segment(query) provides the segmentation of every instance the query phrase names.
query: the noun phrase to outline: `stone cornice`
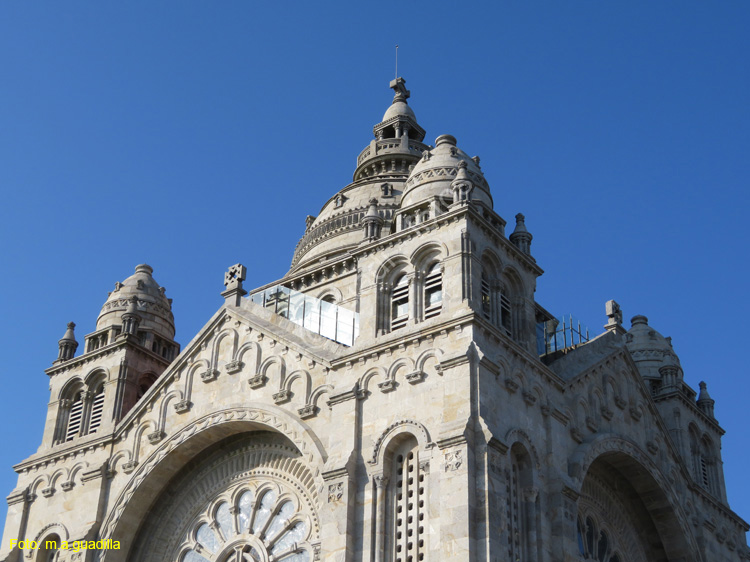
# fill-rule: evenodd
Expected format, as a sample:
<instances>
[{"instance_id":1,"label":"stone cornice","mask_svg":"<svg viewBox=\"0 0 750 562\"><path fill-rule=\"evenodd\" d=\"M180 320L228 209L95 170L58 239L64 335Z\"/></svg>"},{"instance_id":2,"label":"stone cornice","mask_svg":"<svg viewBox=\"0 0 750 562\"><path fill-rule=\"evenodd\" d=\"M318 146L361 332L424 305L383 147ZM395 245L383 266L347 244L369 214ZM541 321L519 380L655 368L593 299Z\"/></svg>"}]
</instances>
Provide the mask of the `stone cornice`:
<instances>
[{"instance_id":1,"label":"stone cornice","mask_svg":"<svg viewBox=\"0 0 750 562\"><path fill-rule=\"evenodd\" d=\"M35 453L20 463L13 466L15 473L21 473L28 470L56 463L69 457L73 457L84 454L89 451L108 446L113 442L113 433L102 434L94 433L77 439L73 441L56 445L42 453Z\"/></svg>"},{"instance_id":2,"label":"stone cornice","mask_svg":"<svg viewBox=\"0 0 750 562\"><path fill-rule=\"evenodd\" d=\"M44 371L49 376L53 376L66 371L73 369L90 362L99 360L124 348L138 352L165 365L169 365L170 361L137 343L131 341L117 340L109 344L91 352L87 352L82 355L53 366Z\"/></svg>"},{"instance_id":3,"label":"stone cornice","mask_svg":"<svg viewBox=\"0 0 750 562\"><path fill-rule=\"evenodd\" d=\"M719 424L717 421L711 418L698 408L697 404L692 400L688 399L680 390L674 390L667 393L661 394L652 398L655 403L665 402L673 398L677 398L684 405L693 413L697 416L716 432L719 436L723 436L726 432Z\"/></svg>"}]
</instances>

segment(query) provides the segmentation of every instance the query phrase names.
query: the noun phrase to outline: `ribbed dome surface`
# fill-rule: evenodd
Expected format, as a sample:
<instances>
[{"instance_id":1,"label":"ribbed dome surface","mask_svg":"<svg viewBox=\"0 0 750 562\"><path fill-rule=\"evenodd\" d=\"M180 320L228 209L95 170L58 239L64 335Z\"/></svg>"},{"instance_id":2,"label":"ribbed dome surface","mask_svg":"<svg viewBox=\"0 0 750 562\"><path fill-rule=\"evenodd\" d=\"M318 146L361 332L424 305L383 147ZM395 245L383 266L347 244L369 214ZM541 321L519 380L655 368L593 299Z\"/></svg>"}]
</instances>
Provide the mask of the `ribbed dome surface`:
<instances>
[{"instance_id":1,"label":"ribbed dome surface","mask_svg":"<svg viewBox=\"0 0 750 562\"><path fill-rule=\"evenodd\" d=\"M455 137L448 135L442 135L437 138L435 147L424 154L422 159L415 165L407 180L401 206L406 207L432 197L438 197L451 198L451 184L457 177L459 164L465 161L467 178L474 186L471 195L471 200L484 202L492 209L493 203L489 187L477 162L462 150L457 147Z\"/></svg>"},{"instance_id":2,"label":"ribbed dome surface","mask_svg":"<svg viewBox=\"0 0 750 562\"><path fill-rule=\"evenodd\" d=\"M141 318L140 328L152 331L168 339L174 339L175 331L174 320L169 299L165 295L165 289L159 285L152 276L153 268L145 263L135 267L135 273L120 283L116 283L116 288L109 295L101 310L97 323L97 330L122 324L122 315L128 310L130 297L136 296L137 300L136 310Z\"/></svg>"},{"instance_id":3,"label":"ribbed dome surface","mask_svg":"<svg viewBox=\"0 0 750 562\"><path fill-rule=\"evenodd\" d=\"M680 367L679 359L672 346L670 341L648 325L647 317L639 315L632 318L632 326L626 338L626 345L643 376L648 377L660 377L659 368L666 366Z\"/></svg>"}]
</instances>

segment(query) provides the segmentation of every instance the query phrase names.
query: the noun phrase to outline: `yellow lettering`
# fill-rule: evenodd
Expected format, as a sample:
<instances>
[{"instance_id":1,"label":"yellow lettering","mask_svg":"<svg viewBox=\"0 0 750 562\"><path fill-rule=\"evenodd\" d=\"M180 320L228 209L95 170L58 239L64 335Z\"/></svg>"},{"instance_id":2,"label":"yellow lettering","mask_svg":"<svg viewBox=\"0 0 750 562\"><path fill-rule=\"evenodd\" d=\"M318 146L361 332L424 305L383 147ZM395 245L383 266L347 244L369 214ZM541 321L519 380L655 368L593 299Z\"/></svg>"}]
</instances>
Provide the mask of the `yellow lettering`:
<instances>
[{"instance_id":1,"label":"yellow lettering","mask_svg":"<svg viewBox=\"0 0 750 562\"><path fill-rule=\"evenodd\" d=\"M68 542L64 540L63 540L61 544L61 549L64 550L68 550L69 548Z\"/></svg>"},{"instance_id":2,"label":"yellow lettering","mask_svg":"<svg viewBox=\"0 0 750 562\"><path fill-rule=\"evenodd\" d=\"M10 542L10 549L12 550L14 547L15 546L14 543L18 543L18 540L16 539L11 539Z\"/></svg>"},{"instance_id":3,"label":"yellow lettering","mask_svg":"<svg viewBox=\"0 0 750 562\"><path fill-rule=\"evenodd\" d=\"M50 550L57 550L57 542L53 540L48 540L46 541L45 542L45 549Z\"/></svg>"},{"instance_id":4,"label":"yellow lettering","mask_svg":"<svg viewBox=\"0 0 750 562\"><path fill-rule=\"evenodd\" d=\"M113 546L113 548L118 550L120 549L120 545L119 541L114 541Z\"/></svg>"},{"instance_id":5,"label":"yellow lettering","mask_svg":"<svg viewBox=\"0 0 750 562\"><path fill-rule=\"evenodd\" d=\"M96 541L88 541L86 549L87 548L91 549L95 549L97 548L96 543Z\"/></svg>"}]
</instances>

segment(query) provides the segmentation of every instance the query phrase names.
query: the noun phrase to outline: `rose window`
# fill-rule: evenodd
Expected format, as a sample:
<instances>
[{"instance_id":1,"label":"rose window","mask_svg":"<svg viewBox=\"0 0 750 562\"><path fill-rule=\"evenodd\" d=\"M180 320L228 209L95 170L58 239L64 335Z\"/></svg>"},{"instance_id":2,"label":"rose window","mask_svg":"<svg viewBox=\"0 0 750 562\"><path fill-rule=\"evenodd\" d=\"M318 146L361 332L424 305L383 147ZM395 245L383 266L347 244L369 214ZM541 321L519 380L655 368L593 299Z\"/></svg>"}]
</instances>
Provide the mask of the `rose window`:
<instances>
[{"instance_id":1,"label":"rose window","mask_svg":"<svg viewBox=\"0 0 750 562\"><path fill-rule=\"evenodd\" d=\"M179 562L312 562L311 547L309 543L310 525L308 517L299 511L297 498L288 493L280 493L276 487L267 484L256 489L246 489L238 494L233 494L234 500L229 498L215 502L191 527L185 542L185 546Z\"/></svg>"}]
</instances>

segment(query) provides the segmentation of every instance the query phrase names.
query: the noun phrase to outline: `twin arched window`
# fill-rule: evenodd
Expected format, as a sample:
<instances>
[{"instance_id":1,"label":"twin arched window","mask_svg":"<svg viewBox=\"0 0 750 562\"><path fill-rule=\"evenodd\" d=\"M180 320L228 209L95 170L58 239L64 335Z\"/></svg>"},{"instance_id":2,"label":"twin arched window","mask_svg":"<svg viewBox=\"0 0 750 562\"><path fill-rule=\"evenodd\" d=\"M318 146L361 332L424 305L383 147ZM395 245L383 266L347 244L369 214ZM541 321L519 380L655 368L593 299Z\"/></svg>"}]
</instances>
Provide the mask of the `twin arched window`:
<instances>
[{"instance_id":1,"label":"twin arched window","mask_svg":"<svg viewBox=\"0 0 750 562\"><path fill-rule=\"evenodd\" d=\"M483 317L510 337L514 339L519 339L519 335L523 333L522 323L523 317L518 299L523 293L522 284L515 273L511 270L500 273L500 265L488 256L482 259L480 287L480 311Z\"/></svg>"},{"instance_id":2,"label":"twin arched window","mask_svg":"<svg viewBox=\"0 0 750 562\"><path fill-rule=\"evenodd\" d=\"M696 482L706 490L712 493L716 493L716 478L714 450L713 446L709 438L705 435L701 438L696 427L691 424L689 432L690 434L690 453L692 457L693 471Z\"/></svg>"},{"instance_id":3,"label":"twin arched window","mask_svg":"<svg viewBox=\"0 0 750 562\"><path fill-rule=\"evenodd\" d=\"M56 443L69 442L80 436L96 433L100 427L103 417L104 397L104 381L99 381L91 387L79 386L68 393L69 398L65 398L60 401L58 432L55 441Z\"/></svg>"},{"instance_id":4,"label":"twin arched window","mask_svg":"<svg viewBox=\"0 0 750 562\"><path fill-rule=\"evenodd\" d=\"M416 272L412 280L404 271L394 274L389 296L389 311L387 322L383 323L384 331L392 331L405 327L411 315L418 320L426 320L437 316L442 312L443 298L443 280L442 267L439 262L433 262L422 270ZM412 290L413 283L416 290Z\"/></svg>"}]
</instances>

